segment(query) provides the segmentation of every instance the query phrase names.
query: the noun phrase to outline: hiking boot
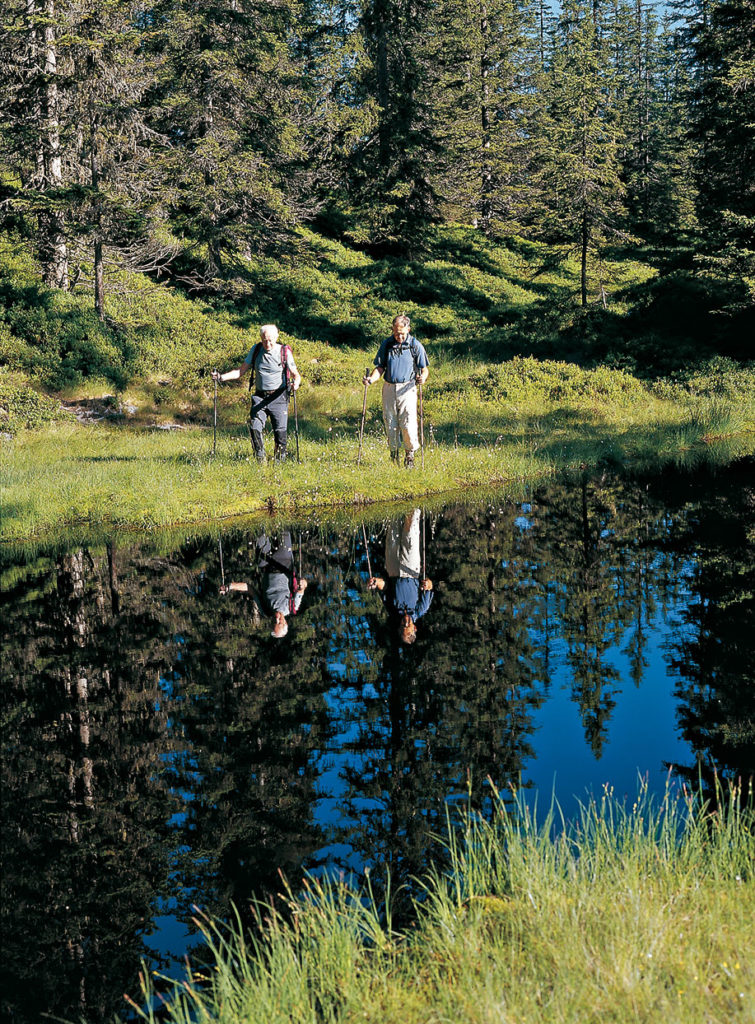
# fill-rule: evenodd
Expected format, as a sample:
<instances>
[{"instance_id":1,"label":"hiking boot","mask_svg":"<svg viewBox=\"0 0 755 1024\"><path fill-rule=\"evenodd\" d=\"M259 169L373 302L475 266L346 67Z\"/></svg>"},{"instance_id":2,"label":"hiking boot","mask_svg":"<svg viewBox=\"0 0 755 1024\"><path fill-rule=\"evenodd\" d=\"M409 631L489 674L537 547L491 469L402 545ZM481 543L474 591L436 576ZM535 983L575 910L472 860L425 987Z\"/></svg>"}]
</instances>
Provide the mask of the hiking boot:
<instances>
[{"instance_id":1,"label":"hiking boot","mask_svg":"<svg viewBox=\"0 0 755 1024\"><path fill-rule=\"evenodd\" d=\"M263 440L261 432L250 429L250 437L254 451L255 457L260 464L265 464L267 460L266 459Z\"/></svg>"},{"instance_id":2,"label":"hiking boot","mask_svg":"<svg viewBox=\"0 0 755 1024\"><path fill-rule=\"evenodd\" d=\"M410 469L414 469L414 453L406 452L404 460L404 464L405 468Z\"/></svg>"},{"instance_id":3,"label":"hiking boot","mask_svg":"<svg viewBox=\"0 0 755 1024\"><path fill-rule=\"evenodd\" d=\"M287 452L285 448L276 448L274 455L274 461L277 463L285 463L287 456Z\"/></svg>"},{"instance_id":4,"label":"hiking boot","mask_svg":"<svg viewBox=\"0 0 755 1024\"><path fill-rule=\"evenodd\" d=\"M399 452L397 451L391 451L390 453L391 461L397 464L399 463Z\"/></svg>"}]
</instances>

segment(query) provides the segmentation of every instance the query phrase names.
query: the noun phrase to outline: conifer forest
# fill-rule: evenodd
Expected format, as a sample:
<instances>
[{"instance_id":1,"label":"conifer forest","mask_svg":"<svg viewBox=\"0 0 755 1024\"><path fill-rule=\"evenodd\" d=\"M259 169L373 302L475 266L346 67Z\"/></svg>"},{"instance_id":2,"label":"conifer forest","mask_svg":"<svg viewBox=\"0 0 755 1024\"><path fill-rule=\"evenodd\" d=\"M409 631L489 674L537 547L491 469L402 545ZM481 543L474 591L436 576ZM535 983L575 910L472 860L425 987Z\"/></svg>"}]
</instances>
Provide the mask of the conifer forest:
<instances>
[{"instance_id":1,"label":"conifer forest","mask_svg":"<svg viewBox=\"0 0 755 1024\"><path fill-rule=\"evenodd\" d=\"M109 270L116 265L185 284L196 293L222 293L244 259L261 253L280 255L297 248L296 228L307 223L369 251L421 258L430 232L437 224L466 223L487 237L519 237L570 246L581 262L580 303L588 304L588 270L609 246L675 249L683 239L690 273L719 284L718 305L734 316L753 303L755 284L755 51L755 9L752 0L673 0L663 5L637 0L566 0L558 6L532 0L6 0L0 27L4 73L0 87L0 205L5 229L33 242L46 285L65 290L86 279L100 319L106 316Z\"/></svg>"}]
</instances>

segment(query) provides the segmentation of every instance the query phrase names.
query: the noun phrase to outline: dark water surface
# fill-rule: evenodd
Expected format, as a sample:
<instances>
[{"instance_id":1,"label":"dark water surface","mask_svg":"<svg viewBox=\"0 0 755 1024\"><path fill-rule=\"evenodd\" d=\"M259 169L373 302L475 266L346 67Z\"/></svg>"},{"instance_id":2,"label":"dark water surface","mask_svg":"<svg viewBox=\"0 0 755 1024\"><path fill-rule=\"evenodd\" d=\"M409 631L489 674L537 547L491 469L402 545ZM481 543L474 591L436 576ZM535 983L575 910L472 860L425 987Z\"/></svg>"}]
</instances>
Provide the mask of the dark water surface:
<instances>
[{"instance_id":1,"label":"dark water surface","mask_svg":"<svg viewBox=\"0 0 755 1024\"><path fill-rule=\"evenodd\" d=\"M340 528L313 524L290 530L294 570L309 583L285 640L273 638L264 593L286 583L285 523L232 529L215 537L125 539L62 551L2 552L2 1021L37 1022L44 1012L99 1022L124 1009L123 992L137 995L140 958L175 969L175 959L195 945L191 904L226 917L232 901L243 908L251 895L280 890L279 869L296 885L303 868L355 870L390 864L395 886L423 873L455 799L489 807L491 790L519 782L547 806L553 789L565 808L606 784L633 797L639 774L658 792L668 781L752 773L755 763L755 461L725 468L629 481L606 477L548 484L519 497L426 510L399 509L385 519ZM390 596L396 593L413 607L421 596L415 643L402 643ZM366 585L371 575L388 581L383 596ZM219 596L220 586L234 582L250 588ZM432 580L432 589L417 594L416 575ZM398 586L390 579L398 564L405 575Z\"/></svg>"}]
</instances>

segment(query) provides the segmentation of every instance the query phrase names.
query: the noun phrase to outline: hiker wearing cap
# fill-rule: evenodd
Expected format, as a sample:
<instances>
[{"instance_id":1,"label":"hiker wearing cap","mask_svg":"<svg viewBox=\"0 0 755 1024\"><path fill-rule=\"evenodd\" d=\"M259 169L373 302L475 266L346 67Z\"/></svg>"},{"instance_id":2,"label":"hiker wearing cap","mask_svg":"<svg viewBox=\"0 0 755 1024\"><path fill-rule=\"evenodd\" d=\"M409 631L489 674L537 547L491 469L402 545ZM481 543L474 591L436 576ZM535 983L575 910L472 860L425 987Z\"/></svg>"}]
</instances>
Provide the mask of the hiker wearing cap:
<instances>
[{"instance_id":1,"label":"hiker wearing cap","mask_svg":"<svg viewBox=\"0 0 755 1024\"><path fill-rule=\"evenodd\" d=\"M278 538L269 538L264 532L257 538L255 548L261 576L258 594L253 595L258 599L263 613L273 620L272 636L277 639L283 639L288 633L288 616L297 614L307 585L307 580L296 576L292 546L291 534L287 530ZM231 591L249 594L250 588L247 582L234 582L220 588L221 595Z\"/></svg>"},{"instance_id":2,"label":"hiker wearing cap","mask_svg":"<svg viewBox=\"0 0 755 1024\"><path fill-rule=\"evenodd\" d=\"M301 377L296 367L290 346L278 343L279 331L275 324L261 326L260 333L261 341L254 345L240 366L225 373L212 372L213 379L221 382L240 379L251 369L254 376L254 390L249 421L250 436L256 457L261 464L266 461L263 438L263 431L268 416L272 423L274 438L274 459L279 462L285 461L287 444L288 412L289 392L298 390L301 383Z\"/></svg>"},{"instance_id":3,"label":"hiker wearing cap","mask_svg":"<svg viewBox=\"0 0 755 1024\"><path fill-rule=\"evenodd\" d=\"M381 343L375 361L375 368L363 380L364 385L371 385L383 376L382 402L384 423L392 458L397 463L402 440L404 448L404 465L408 468L414 468L414 453L420 449L418 430L417 403L417 386L425 383L429 372L427 355L425 349L410 332L410 319L404 315L399 315L393 320L392 335Z\"/></svg>"},{"instance_id":4,"label":"hiker wearing cap","mask_svg":"<svg viewBox=\"0 0 755 1024\"><path fill-rule=\"evenodd\" d=\"M385 560L386 578L372 576L368 581L368 589L378 591L391 620L395 623L399 639L404 644L413 644L417 636L417 620L427 612L433 599L433 582L423 575L422 560L420 550L420 509L415 509L410 514L390 521L386 535Z\"/></svg>"}]
</instances>

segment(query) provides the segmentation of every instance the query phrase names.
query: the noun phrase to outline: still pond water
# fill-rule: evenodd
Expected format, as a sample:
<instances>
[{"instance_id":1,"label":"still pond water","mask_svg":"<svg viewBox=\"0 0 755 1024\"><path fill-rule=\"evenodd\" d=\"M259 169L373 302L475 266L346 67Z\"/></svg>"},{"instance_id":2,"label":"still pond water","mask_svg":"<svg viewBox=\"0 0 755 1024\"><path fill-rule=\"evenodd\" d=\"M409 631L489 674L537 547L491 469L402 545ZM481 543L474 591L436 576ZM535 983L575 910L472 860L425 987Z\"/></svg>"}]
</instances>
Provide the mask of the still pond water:
<instances>
[{"instance_id":1,"label":"still pond water","mask_svg":"<svg viewBox=\"0 0 755 1024\"><path fill-rule=\"evenodd\" d=\"M476 503L392 510L382 518L340 525L236 525L220 536L125 538L62 550L0 552L3 585L2 942L2 1020L26 1024L48 1013L100 1022L125 1008L123 993L137 994L140 959L176 972L178 959L197 945L191 906L227 917L230 906L280 889L279 870L295 883L304 869L355 872L390 864L394 887L424 873L454 801L489 808L492 790L520 784L542 808L554 792L567 813L606 784L632 799L642 776L654 792L684 779L753 773L755 706L755 462L749 459L720 470L674 471L642 479L576 478ZM288 612L288 636L272 637L275 606ZM300 600L289 596L306 579Z\"/></svg>"}]
</instances>

